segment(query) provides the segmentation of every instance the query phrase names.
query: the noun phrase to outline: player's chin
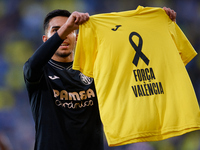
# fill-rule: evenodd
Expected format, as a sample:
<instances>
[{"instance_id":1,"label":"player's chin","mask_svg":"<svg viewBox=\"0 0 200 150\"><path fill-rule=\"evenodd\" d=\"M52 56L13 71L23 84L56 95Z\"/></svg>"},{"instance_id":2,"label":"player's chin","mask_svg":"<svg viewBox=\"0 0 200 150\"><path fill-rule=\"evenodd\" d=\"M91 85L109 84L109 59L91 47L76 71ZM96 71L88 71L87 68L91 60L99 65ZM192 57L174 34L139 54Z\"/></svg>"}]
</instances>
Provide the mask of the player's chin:
<instances>
[{"instance_id":1,"label":"player's chin","mask_svg":"<svg viewBox=\"0 0 200 150\"><path fill-rule=\"evenodd\" d=\"M58 48L57 52L62 53L68 53L72 50L71 49L63 47L59 47L59 50Z\"/></svg>"},{"instance_id":2,"label":"player's chin","mask_svg":"<svg viewBox=\"0 0 200 150\"><path fill-rule=\"evenodd\" d=\"M56 53L58 56L63 57L67 57L72 54L72 51L60 51Z\"/></svg>"}]
</instances>

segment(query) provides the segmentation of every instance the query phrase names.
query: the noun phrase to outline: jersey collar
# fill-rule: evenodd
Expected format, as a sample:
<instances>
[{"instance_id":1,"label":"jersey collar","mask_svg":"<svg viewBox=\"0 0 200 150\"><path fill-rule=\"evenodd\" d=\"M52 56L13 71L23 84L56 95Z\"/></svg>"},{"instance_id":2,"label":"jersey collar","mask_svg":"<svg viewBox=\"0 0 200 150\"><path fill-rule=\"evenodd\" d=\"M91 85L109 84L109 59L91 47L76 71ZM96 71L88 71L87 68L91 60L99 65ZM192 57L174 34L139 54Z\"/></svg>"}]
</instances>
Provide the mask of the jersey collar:
<instances>
[{"instance_id":1,"label":"jersey collar","mask_svg":"<svg viewBox=\"0 0 200 150\"><path fill-rule=\"evenodd\" d=\"M58 62L57 61L50 59L52 60L49 60L48 64L49 64L54 67L61 70L68 70L72 69L72 66L73 62L66 62L68 63Z\"/></svg>"}]
</instances>

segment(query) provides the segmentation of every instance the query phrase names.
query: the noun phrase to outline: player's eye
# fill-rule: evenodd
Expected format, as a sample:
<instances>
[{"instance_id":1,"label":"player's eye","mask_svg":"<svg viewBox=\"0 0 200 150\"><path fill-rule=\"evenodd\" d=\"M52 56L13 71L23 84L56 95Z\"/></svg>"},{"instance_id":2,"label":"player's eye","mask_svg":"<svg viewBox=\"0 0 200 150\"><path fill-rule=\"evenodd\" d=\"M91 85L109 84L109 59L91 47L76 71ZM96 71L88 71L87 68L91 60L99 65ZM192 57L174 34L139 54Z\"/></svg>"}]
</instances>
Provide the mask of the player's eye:
<instances>
[{"instance_id":1,"label":"player's eye","mask_svg":"<svg viewBox=\"0 0 200 150\"><path fill-rule=\"evenodd\" d=\"M59 29L55 28L51 31L53 32L57 32L57 30Z\"/></svg>"}]
</instances>

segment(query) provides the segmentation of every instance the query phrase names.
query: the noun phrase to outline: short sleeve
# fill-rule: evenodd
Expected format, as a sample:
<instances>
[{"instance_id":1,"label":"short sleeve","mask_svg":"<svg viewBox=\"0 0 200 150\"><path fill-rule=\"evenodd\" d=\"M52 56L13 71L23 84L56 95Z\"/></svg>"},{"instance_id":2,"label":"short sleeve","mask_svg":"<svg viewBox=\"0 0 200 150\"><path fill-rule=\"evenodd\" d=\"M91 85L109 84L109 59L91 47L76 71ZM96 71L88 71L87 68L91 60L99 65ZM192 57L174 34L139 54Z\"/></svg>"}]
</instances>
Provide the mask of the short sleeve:
<instances>
[{"instance_id":1,"label":"short sleeve","mask_svg":"<svg viewBox=\"0 0 200 150\"><path fill-rule=\"evenodd\" d=\"M73 68L74 70L78 70L80 71L87 76L93 78L93 72L94 64L96 57L96 45L97 41L96 40L95 31L92 27L90 20L86 22L86 23L79 26L79 31L76 48L75 51L75 55L73 64Z\"/></svg>"},{"instance_id":2,"label":"short sleeve","mask_svg":"<svg viewBox=\"0 0 200 150\"><path fill-rule=\"evenodd\" d=\"M185 35L177 24L173 22L171 22L169 26L169 29L172 37L176 45L182 60L185 66L197 55L197 53Z\"/></svg>"}]
</instances>

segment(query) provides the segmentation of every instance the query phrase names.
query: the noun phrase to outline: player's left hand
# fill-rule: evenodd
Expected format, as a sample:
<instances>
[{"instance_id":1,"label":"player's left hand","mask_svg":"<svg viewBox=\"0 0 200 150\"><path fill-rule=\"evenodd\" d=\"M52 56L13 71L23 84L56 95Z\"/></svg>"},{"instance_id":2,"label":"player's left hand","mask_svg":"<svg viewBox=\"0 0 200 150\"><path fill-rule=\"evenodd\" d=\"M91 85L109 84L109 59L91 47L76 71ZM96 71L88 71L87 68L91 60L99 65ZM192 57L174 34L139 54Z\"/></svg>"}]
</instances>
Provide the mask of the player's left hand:
<instances>
[{"instance_id":1,"label":"player's left hand","mask_svg":"<svg viewBox=\"0 0 200 150\"><path fill-rule=\"evenodd\" d=\"M163 7L163 8L172 21L176 22L176 15L177 15L175 11L169 8L165 7Z\"/></svg>"}]
</instances>

